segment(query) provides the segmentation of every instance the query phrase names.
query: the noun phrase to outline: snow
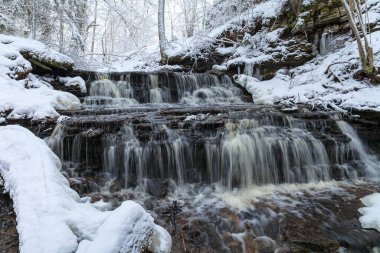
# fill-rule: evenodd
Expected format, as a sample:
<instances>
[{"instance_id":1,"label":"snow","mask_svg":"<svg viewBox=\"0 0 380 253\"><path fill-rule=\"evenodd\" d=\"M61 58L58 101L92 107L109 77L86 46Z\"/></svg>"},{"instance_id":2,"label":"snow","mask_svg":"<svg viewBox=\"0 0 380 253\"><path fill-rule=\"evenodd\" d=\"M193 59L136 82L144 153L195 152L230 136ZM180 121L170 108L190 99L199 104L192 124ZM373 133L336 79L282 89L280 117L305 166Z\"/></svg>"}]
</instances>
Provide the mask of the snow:
<instances>
[{"instance_id":1,"label":"snow","mask_svg":"<svg viewBox=\"0 0 380 253\"><path fill-rule=\"evenodd\" d=\"M0 173L5 182L4 187L13 200L15 212L17 216L17 230L19 234L21 253L51 253L92 252L96 253L131 252L141 252L138 250L149 246L155 252L170 252L171 244L170 235L160 227L154 224L153 219L138 203L127 201L113 211L102 211L97 208L105 204L99 203L94 206L88 201L82 201L78 194L69 187L69 183L60 172L61 164L57 156L52 152L44 141L36 137L28 130L19 126L5 126L0 128Z\"/></svg>"},{"instance_id":2,"label":"snow","mask_svg":"<svg viewBox=\"0 0 380 253\"><path fill-rule=\"evenodd\" d=\"M368 23L372 24L376 24L378 28L379 26L380 28L380 2L377 0L368 0L367 4L369 8L368 15Z\"/></svg>"},{"instance_id":3,"label":"snow","mask_svg":"<svg viewBox=\"0 0 380 253\"><path fill-rule=\"evenodd\" d=\"M245 12L238 16L227 22L223 25L215 29L209 33L209 37L218 37L224 32L228 30L232 30L236 27L241 25L240 24L244 21L248 23L252 22L259 18L263 21L264 24L277 15L283 6L287 1L283 0L272 0L270 1L264 1L254 6Z\"/></svg>"},{"instance_id":4,"label":"snow","mask_svg":"<svg viewBox=\"0 0 380 253\"><path fill-rule=\"evenodd\" d=\"M32 69L31 65L19 52L25 49L30 50L40 57L58 61L71 62L71 59L53 50L46 48L42 43L32 40L25 39L2 35L0 33L0 82L1 86L0 95L0 113L8 112L7 119L15 119L26 118L35 120L50 117L55 117L59 116L57 110L70 110L79 109L81 105L79 99L73 95L69 93L54 90L50 85L42 79L30 73Z\"/></svg>"},{"instance_id":5,"label":"snow","mask_svg":"<svg viewBox=\"0 0 380 253\"><path fill-rule=\"evenodd\" d=\"M359 209L359 211L363 216L359 218L360 221L363 228L370 229L375 229L380 232L380 193L377 193L370 195L363 198L361 200L366 207L362 208Z\"/></svg>"},{"instance_id":6,"label":"snow","mask_svg":"<svg viewBox=\"0 0 380 253\"><path fill-rule=\"evenodd\" d=\"M1 34L0 35L0 44L6 45L10 48L19 52L23 52L27 51L31 53L39 59L61 62L65 63L74 64L74 62L71 58L60 53L54 50L49 48L41 42L34 40L17 37Z\"/></svg>"},{"instance_id":7,"label":"snow","mask_svg":"<svg viewBox=\"0 0 380 253\"><path fill-rule=\"evenodd\" d=\"M219 65L213 65L212 69L216 71L220 71L223 72L228 70L227 66Z\"/></svg>"},{"instance_id":8,"label":"snow","mask_svg":"<svg viewBox=\"0 0 380 253\"><path fill-rule=\"evenodd\" d=\"M380 111L380 87L378 86L369 84L365 81L358 81L353 78L352 74L360 69L360 65L356 41L351 40L347 42L343 48L335 52L327 54L326 56L320 56L304 65L288 71L281 70L277 72L276 76L271 80L261 81L254 77L245 75L239 75L235 76L235 80L251 94L255 103L260 104L274 104L278 103L286 105L292 105L299 103L322 106L326 108L329 106L339 110L350 110L352 107L360 110L370 109L371 110ZM380 30L371 34L373 48L375 53L380 51ZM375 56L375 65L380 66L380 55L378 52ZM326 74L326 71L331 64L330 72ZM339 64L331 65L335 63L341 63Z\"/></svg>"},{"instance_id":9,"label":"snow","mask_svg":"<svg viewBox=\"0 0 380 253\"><path fill-rule=\"evenodd\" d=\"M87 93L87 90L85 82L82 78L78 76L79 77L59 77L59 81L64 84L64 85L68 87L72 86L76 86L79 87L82 93Z\"/></svg>"}]
</instances>

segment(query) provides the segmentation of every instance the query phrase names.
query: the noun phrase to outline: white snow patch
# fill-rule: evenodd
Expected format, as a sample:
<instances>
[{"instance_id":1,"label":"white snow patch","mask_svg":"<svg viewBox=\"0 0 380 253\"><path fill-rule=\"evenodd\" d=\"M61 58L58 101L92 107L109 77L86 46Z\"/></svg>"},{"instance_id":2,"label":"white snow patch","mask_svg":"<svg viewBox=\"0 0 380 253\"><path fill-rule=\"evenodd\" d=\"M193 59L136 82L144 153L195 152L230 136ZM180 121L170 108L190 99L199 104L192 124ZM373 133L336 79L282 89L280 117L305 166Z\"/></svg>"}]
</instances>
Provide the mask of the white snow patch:
<instances>
[{"instance_id":1,"label":"white snow patch","mask_svg":"<svg viewBox=\"0 0 380 253\"><path fill-rule=\"evenodd\" d=\"M74 64L74 62L71 58L56 51L47 47L47 46L40 42L35 40L0 34L0 44L5 45L19 52L27 51L35 56L39 59L43 59L47 60L60 62L65 63Z\"/></svg>"},{"instance_id":2,"label":"white snow patch","mask_svg":"<svg viewBox=\"0 0 380 253\"><path fill-rule=\"evenodd\" d=\"M219 65L213 65L212 69L214 70L223 72L228 70L227 66Z\"/></svg>"},{"instance_id":3,"label":"white snow patch","mask_svg":"<svg viewBox=\"0 0 380 253\"><path fill-rule=\"evenodd\" d=\"M82 93L87 93L87 90L85 82L82 78L78 76L79 77L59 77L59 81L64 84L64 85L68 87L73 86L79 87Z\"/></svg>"},{"instance_id":4,"label":"white snow patch","mask_svg":"<svg viewBox=\"0 0 380 253\"><path fill-rule=\"evenodd\" d=\"M42 43L32 40L24 39L0 34L0 82L1 86L0 93L0 112L11 112L6 118L11 119L27 118L34 119L40 119L48 117L55 117L59 116L56 110L66 110L79 109L81 106L79 99L73 95L69 93L54 90L48 83L43 80L38 78L32 74L28 74L32 68L30 63L22 57L19 51L26 48L39 56L49 59L66 62L70 62L71 59L53 50L46 48ZM15 80L22 78L21 80Z\"/></svg>"},{"instance_id":5,"label":"white snow patch","mask_svg":"<svg viewBox=\"0 0 380 253\"><path fill-rule=\"evenodd\" d=\"M364 215L358 219L360 220L360 221L363 228L370 229L375 229L380 232L380 193L377 193L370 195L363 198L361 200L366 207L362 208L359 209L359 212Z\"/></svg>"},{"instance_id":6,"label":"white snow patch","mask_svg":"<svg viewBox=\"0 0 380 253\"><path fill-rule=\"evenodd\" d=\"M127 201L113 211L104 212L96 208L89 202L82 203L78 194L69 187L69 183L60 172L61 164L58 158L49 148L44 141L36 137L28 130L19 126L5 126L0 128L0 173L4 180L5 191L9 192L14 204L14 208L17 216L17 230L19 234L21 253L60 253L83 252L101 253L126 252L139 252L142 248L150 246L156 252L170 252L171 244L170 235L160 227L153 223L153 219L138 203Z\"/></svg>"},{"instance_id":7,"label":"white snow patch","mask_svg":"<svg viewBox=\"0 0 380 253\"><path fill-rule=\"evenodd\" d=\"M331 106L338 110L354 108L362 110L368 109L380 111L380 86L372 85L364 81L355 81L352 76L354 72L360 69L357 45L356 41L346 42L346 46L336 52L323 56L320 56L304 65L291 70L289 75L284 71L280 70L273 79L264 81L245 75L236 75L235 80L251 94L255 103L261 104L288 103L299 103L326 106ZM375 53L375 65L380 66L380 30L371 34L373 48ZM326 74L328 68L331 70ZM352 70L352 66L357 69ZM257 61L257 58L253 60Z\"/></svg>"}]
</instances>

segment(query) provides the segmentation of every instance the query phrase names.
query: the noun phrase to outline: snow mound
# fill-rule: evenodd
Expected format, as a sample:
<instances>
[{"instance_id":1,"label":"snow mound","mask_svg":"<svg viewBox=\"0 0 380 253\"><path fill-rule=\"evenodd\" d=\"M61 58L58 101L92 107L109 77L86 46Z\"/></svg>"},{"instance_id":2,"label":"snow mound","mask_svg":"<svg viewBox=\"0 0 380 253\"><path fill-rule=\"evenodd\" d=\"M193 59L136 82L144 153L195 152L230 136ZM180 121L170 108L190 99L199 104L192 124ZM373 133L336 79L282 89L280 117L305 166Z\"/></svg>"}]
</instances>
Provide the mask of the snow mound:
<instances>
[{"instance_id":1,"label":"snow mound","mask_svg":"<svg viewBox=\"0 0 380 253\"><path fill-rule=\"evenodd\" d=\"M35 40L0 34L0 44L5 45L10 48L19 52L27 52L31 54L38 59L48 61L52 61L70 64L74 64L74 62L71 58L56 51L47 47L47 46L40 42Z\"/></svg>"},{"instance_id":2,"label":"snow mound","mask_svg":"<svg viewBox=\"0 0 380 253\"><path fill-rule=\"evenodd\" d=\"M23 118L34 119L42 119L48 117L55 117L60 116L56 110L72 110L79 109L81 106L79 99L73 95L69 93L54 90L49 84L30 73L32 66L20 53L21 49L26 48L43 57L54 60L64 62L70 62L71 59L45 47L42 43L36 41L7 36L0 34L0 116L7 116L7 119L18 119ZM78 84L83 86L83 83Z\"/></svg>"},{"instance_id":3,"label":"snow mound","mask_svg":"<svg viewBox=\"0 0 380 253\"><path fill-rule=\"evenodd\" d=\"M86 93L87 91L86 85L84 80L80 77L79 76L77 77L59 77L59 81L64 84L64 85L68 87L72 86L76 86L79 87L82 93Z\"/></svg>"},{"instance_id":4,"label":"snow mound","mask_svg":"<svg viewBox=\"0 0 380 253\"><path fill-rule=\"evenodd\" d=\"M363 228L370 229L375 229L380 232L380 193L377 193L370 195L363 198L361 200L366 207L362 208L359 209L359 212L364 215L358 219L360 220L360 221Z\"/></svg>"},{"instance_id":5,"label":"snow mound","mask_svg":"<svg viewBox=\"0 0 380 253\"><path fill-rule=\"evenodd\" d=\"M124 252L136 253L149 247L152 252L170 252L171 244L171 238L167 231L153 223L153 219L138 203L127 201L113 211L101 211L89 202L82 203L78 194L69 187L69 183L60 172L61 164L57 156L52 152L44 141L36 137L28 130L19 126L0 127L0 173L5 182L4 185L14 202L14 207L17 217L17 228L19 235L21 253L60 253L83 252L103 253Z\"/></svg>"}]
</instances>

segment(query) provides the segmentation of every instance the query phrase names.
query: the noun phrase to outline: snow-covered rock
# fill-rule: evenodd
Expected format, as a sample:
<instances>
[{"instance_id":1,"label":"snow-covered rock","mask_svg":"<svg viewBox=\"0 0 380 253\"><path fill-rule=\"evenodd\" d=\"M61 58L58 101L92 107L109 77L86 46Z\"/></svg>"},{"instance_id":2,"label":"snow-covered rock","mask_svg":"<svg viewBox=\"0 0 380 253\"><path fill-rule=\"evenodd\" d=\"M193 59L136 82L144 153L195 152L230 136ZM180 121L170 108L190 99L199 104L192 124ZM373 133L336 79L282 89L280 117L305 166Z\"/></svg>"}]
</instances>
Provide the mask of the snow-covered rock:
<instances>
[{"instance_id":1,"label":"snow-covered rock","mask_svg":"<svg viewBox=\"0 0 380 253\"><path fill-rule=\"evenodd\" d=\"M377 193L370 195L363 198L361 200L366 207L362 208L359 209L359 211L363 216L359 218L360 221L363 228L370 229L375 229L380 232L380 193Z\"/></svg>"},{"instance_id":2,"label":"snow-covered rock","mask_svg":"<svg viewBox=\"0 0 380 253\"><path fill-rule=\"evenodd\" d=\"M87 91L86 85L84 80L80 77L59 77L59 81L65 85L65 86L70 87L75 86L73 87L78 87L82 93L86 93Z\"/></svg>"},{"instance_id":3,"label":"snow-covered rock","mask_svg":"<svg viewBox=\"0 0 380 253\"><path fill-rule=\"evenodd\" d=\"M23 50L28 50L39 57L49 61L59 61L65 63L71 64L71 59L53 50L46 48L42 43L32 40L24 39L10 36L0 35L0 113L7 112L7 119L18 119L22 118L35 119L40 119L48 117L55 117L59 116L57 110L68 110L79 109L81 105L79 99L73 95L69 93L54 90L47 82L30 73L32 69L32 64L19 53ZM78 84L83 86L83 81ZM71 86L73 80L69 81ZM76 78L75 81L80 82Z\"/></svg>"},{"instance_id":4,"label":"snow-covered rock","mask_svg":"<svg viewBox=\"0 0 380 253\"><path fill-rule=\"evenodd\" d=\"M133 253L149 247L152 251L161 253L170 252L171 244L171 238L167 231L153 223L153 219L138 203L127 201L113 211L101 211L89 202L83 202L77 193L70 188L68 182L60 172L61 164L57 156L52 152L44 141L36 137L28 130L19 126L5 126L0 128L0 173L5 182L4 185L13 200L15 212L17 216L17 230L19 234L21 253L63 253L80 252L105 253L128 252Z\"/></svg>"},{"instance_id":5,"label":"snow-covered rock","mask_svg":"<svg viewBox=\"0 0 380 253\"><path fill-rule=\"evenodd\" d=\"M1 34L0 35L0 45L4 46L4 45L8 48L21 53L24 57L31 58L36 61L40 62L47 65L49 67L56 67L64 69L67 68L72 68L74 65L74 61L69 57L49 48L41 42L34 40L17 37Z\"/></svg>"},{"instance_id":6,"label":"snow-covered rock","mask_svg":"<svg viewBox=\"0 0 380 253\"><path fill-rule=\"evenodd\" d=\"M289 71L280 70L272 80L261 81L253 77L245 75L239 75L235 76L235 80L243 87L252 94L254 102L260 104L271 104L280 103L291 104L298 103L322 106L323 107L332 107L338 110L348 110L352 108L363 110L367 109L380 111L380 87L375 85L368 84L368 82L355 80L352 75L360 69L360 62L358 56L357 41L348 41L343 48L335 52L330 53L325 56L320 56L302 66L293 69ZM380 30L371 34L372 45L375 52L380 52ZM380 53L375 54L375 65L380 67Z\"/></svg>"}]
</instances>

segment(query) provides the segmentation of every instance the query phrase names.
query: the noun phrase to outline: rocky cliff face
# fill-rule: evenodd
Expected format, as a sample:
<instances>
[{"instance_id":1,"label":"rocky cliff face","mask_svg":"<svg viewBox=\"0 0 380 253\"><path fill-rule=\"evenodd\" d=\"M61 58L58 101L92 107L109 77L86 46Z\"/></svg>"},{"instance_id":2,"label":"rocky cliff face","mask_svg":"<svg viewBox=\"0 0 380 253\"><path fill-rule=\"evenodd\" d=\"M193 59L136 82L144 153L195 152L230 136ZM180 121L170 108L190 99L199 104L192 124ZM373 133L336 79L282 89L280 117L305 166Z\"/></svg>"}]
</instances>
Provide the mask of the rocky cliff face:
<instances>
[{"instance_id":1,"label":"rocky cliff face","mask_svg":"<svg viewBox=\"0 0 380 253\"><path fill-rule=\"evenodd\" d=\"M349 25L347 21L347 16L339 0L305 1L289 0L282 5L277 16L266 18L258 16L249 21L243 21L234 26L228 27L217 35L213 45L200 51L198 57L178 56L169 59L169 64L178 64L184 67L200 72L210 71L217 72L212 65L227 65L227 72L232 75L242 72L252 73L261 80L270 80L279 69L296 67L304 64L319 54L324 54L326 50L330 50L329 37L346 34L349 30ZM244 53L238 53L244 47ZM333 45L338 48L341 45ZM207 57L199 57L203 54Z\"/></svg>"}]
</instances>

